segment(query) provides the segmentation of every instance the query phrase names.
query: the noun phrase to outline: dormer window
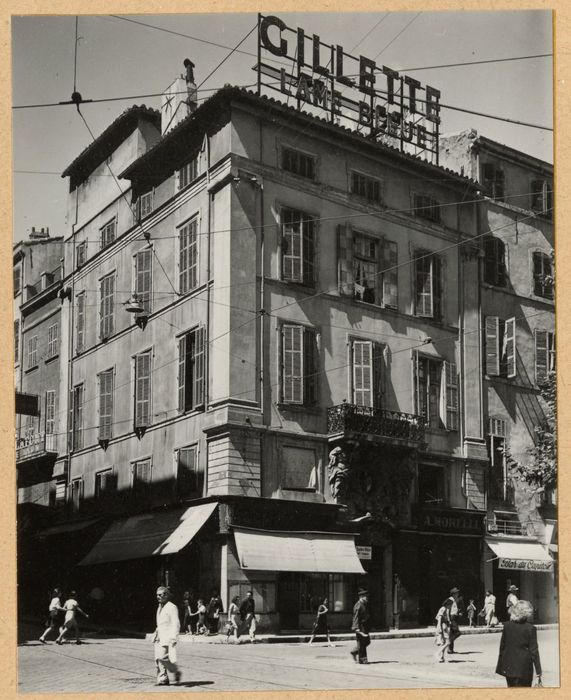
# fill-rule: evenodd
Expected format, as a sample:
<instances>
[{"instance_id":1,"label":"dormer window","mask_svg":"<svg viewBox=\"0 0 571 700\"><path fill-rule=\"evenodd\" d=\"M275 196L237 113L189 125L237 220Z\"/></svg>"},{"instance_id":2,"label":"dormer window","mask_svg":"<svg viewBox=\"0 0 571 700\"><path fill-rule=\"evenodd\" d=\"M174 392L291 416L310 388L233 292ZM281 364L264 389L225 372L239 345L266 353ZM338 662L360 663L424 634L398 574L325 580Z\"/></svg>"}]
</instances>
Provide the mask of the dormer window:
<instances>
[{"instance_id":1,"label":"dormer window","mask_svg":"<svg viewBox=\"0 0 571 700\"><path fill-rule=\"evenodd\" d=\"M184 188L197 178L199 170L198 165L198 156L195 157L180 168L177 172L177 189L181 190Z\"/></svg>"},{"instance_id":2,"label":"dormer window","mask_svg":"<svg viewBox=\"0 0 571 700\"><path fill-rule=\"evenodd\" d=\"M282 150L282 169L293 174L313 180L315 179L315 158L312 156L297 150L285 147Z\"/></svg>"},{"instance_id":3,"label":"dormer window","mask_svg":"<svg viewBox=\"0 0 571 700\"><path fill-rule=\"evenodd\" d=\"M505 180L504 171L497 165L493 163L484 163L482 167L482 183L484 187L486 195L498 201L503 201L505 196Z\"/></svg>"},{"instance_id":4,"label":"dormer window","mask_svg":"<svg viewBox=\"0 0 571 700\"><path fill-rule=\"evenodd\" d=\"M104 248L111 244L115 240L116 236L116 221L114 218L113 220L104 225L100 230L101 238L101 247Z\"/></svg>"},{"instance_id":5,"label":"dormer window","mask_svg":"<svg viewBox=\"0 0 571 700\"><path fill-rule=\"evenodd\" d=\"M531 210L538 214L541 214L549 218L552 218L553 196L553 190L551 181L539 179L541 180L534 180L531 184Z\"/></svg>"}]
</instances>

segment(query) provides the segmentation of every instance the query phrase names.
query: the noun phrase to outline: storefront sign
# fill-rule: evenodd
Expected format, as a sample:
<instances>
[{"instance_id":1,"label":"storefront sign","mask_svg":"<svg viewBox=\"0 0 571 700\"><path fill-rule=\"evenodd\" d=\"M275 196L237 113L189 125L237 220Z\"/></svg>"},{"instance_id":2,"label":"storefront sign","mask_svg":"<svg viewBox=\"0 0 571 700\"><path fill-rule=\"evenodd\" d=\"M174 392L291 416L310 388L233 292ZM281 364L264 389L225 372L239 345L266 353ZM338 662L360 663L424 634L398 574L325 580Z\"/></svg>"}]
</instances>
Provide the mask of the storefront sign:
<instances>
[{"instance_id":1,"label":"storefront sign","mask_svg":"<svg viewBox=\"0 0 571 700\"><path fill-rule=\"evenodd\" d=\"M400 149L415 155L431 153L434 161L438 163L438 138L440 119L440 91L428 85L424 86L417 80L364 56L356 57L346 52L342 46L325 44L316 33L307 37L303 28L291 29L279 17L259 15L258 30L258 92L264 86L296 100L298 109L317 108L318 112L326 112L333 124L345 120L353 123L353 128L376 139L386 136L391 145L400 144ZM263 63L264 52L283 59L284 67L275 58Z\"/></svg>"},{"instance_id":2,"label":"storefront sign","mask_svg":"<svg viewBox=\"0 0 571 700\"><path fill-rule=\"evenodd\" d=\"M539 572L552 572L554 563L553 560L549 561L528 560L504 558L498 558L498 568L501 569Z\"/></svg>"},{"instance_id":3,"label":"storefront sign","mask_svg":"<svg viewBox=\"0 0 571 700\"><path fill-rule=\"evenodd\" d=\"M480 513L464 511L457 511L452 509L442 510L427 510L417 510L416 517L417 524L419 529L437 532L443 532L465 534L483 534L483 522L484 514Z\"/></svg>"},{"instance_id":4,"label":"storefront sign","mask_svg":"<svg viewBox=\"0 0 571 700\"><path fill-rule=\"evenodd\" d=\"M366 560L372 560L372 546L356 546L357 555L359 559Z\"/></svg>"}]
</instances>

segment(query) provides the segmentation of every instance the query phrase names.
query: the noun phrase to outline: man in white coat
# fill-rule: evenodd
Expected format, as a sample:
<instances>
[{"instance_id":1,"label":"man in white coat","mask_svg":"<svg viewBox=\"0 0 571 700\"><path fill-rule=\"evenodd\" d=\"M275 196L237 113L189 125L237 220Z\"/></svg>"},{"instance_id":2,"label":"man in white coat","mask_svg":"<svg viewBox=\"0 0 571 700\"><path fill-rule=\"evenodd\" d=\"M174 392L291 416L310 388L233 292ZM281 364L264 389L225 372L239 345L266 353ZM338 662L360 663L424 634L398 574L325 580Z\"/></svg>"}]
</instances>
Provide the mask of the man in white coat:
<instances>
[{"instance_id":1,"label":"man in white coat","mask_svg":"<svg viewBox=\"0 0 571 700\"><path fill-rule=\"evenodd\" d=\"M179 682L181 678L181 673L178 668L177 663L176 647L178 635L180 630L180 623L178 609L170 600L170 590L162 586L157 589L156 595L159 604L156 615L157 627L153 639L156 665L157 669L157 685L169 685L168 671L174 674L175 681Z\"/></svg>"}]
</instances>

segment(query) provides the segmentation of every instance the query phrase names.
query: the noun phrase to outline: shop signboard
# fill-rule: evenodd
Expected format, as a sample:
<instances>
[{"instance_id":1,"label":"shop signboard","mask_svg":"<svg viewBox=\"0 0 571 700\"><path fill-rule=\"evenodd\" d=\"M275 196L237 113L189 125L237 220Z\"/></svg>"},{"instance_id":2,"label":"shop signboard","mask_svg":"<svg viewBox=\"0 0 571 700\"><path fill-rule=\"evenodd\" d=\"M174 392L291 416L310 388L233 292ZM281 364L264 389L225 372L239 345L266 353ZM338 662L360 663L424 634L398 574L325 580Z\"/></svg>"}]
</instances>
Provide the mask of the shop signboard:
<instances>
[{"instance_id":1,"label":"shop signboard","mask_svg":"<svg viewBox=\"0 0 571 700\"><path fill-rule=\"evenodd\" d=\"M372 560L372 546L356 546L357 555L359 559L364 560Z\"/></svg>"},{"instance_id":2,"label":"shop signboard","mask_svg":"<svg viewBox=\"0 0 571 700\"><path fill-rule=\"evenodd\" d=\"M417 509L414 516L418 529L423 531L449 533L459 534L482 535L484 532L484 512L456 509Z\"/></svg>"},{"instance_id":3,"label":"shop signboard","mask_svg":"<svg viewBox=\"0 0 571 700\"><path fill-rule=\"evenodd\" d=\"M553 560L549 561L545 561L524 559L517 559L501 557L498 560L498 569L538 572L544 572L549 573L553 571L554 564Z\"/></svg>"}]
</instances>

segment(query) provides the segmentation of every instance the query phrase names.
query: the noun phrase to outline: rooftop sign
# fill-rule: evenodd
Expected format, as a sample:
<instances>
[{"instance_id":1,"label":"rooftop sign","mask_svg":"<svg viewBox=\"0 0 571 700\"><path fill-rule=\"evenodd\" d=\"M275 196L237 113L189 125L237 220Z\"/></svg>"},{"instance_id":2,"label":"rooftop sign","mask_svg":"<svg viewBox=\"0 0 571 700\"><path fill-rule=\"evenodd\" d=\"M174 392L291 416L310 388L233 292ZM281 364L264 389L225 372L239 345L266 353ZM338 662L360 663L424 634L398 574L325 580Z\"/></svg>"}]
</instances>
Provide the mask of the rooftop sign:
<instances>
[{"instance_id":1,"label":"rooftop sign","mask_svg":"<svg viewBox=\"0 0 571 700\"><path fill-rule=\"evenodd\" d=\"M414 155L429 154L433 162L438 163L438 141L440 118L440 91L428 85L424 86L417 80L364 56L356 57L346 52L342 46L325 44L316 33L309 37L302 28L291 29L279 17L258 15L258 61L255 69L258 75L258 94L264 86L295 100L296 108L326 114L331 122L347 126L374 139L388 143Z\"/></svg>"}]
</instances>

